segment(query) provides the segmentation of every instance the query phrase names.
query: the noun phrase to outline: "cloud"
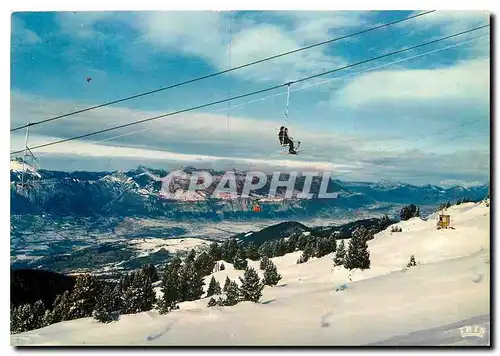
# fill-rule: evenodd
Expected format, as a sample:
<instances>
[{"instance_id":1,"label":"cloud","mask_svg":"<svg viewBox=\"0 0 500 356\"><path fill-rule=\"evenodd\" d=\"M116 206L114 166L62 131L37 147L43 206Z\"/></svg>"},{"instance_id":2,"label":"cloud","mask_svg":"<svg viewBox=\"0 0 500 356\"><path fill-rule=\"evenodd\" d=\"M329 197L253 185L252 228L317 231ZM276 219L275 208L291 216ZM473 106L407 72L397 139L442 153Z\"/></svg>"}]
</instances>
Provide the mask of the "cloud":
<instances>
[{"instance_id":1,"label":"cloud","mask_svg":"<svg viewBox=\"0 0 500 356\"><path fill-rule=\"evenodd\" d=\"M457 143L455 151L442 153L439 146L435 151L409 150L406 144L408 138L403 136L390 149L379 149L384 141L383 136L378 140L367 140L361 135L346 135L327 126L323 131L296 128L291 134L301 138L305 152L297 156L280 156L276 133L281 122L266 121L255 118L232 118L230 132L225 131L225 116L207 113L192 113L172 117L94 137L90 140L79 140L35 150L36 154L42 157L42 162L67 160L71 157L88 165L94 158L98 167L108 164L115 166L141 162L146 165L151 162L156 167L167 163L171 166L191 164L202 168L275 169L297 170L308 169L333 170L338 178L361 180L365 179L376 180L388 178L419 183L439 182L445 179L460 179L470 181L485 181L489 174L489 150L470 149ZM33 146L123 123L152 116L159 113L108 107L56 122L32 128L29 145ZM11 101L11 118L16 125L24 123L21 118L29 121L66 112L70 108L78 108L83 106L69 102L55 101L14 92ZM11 146L13 150L23 147L23 132L11 135ZM103 139L144 129L149 127L151 130L99 142ZM66 169L63 165L57 169Z\"/></svg>"},{"instance_id":2,"label":"cloud","mask_svg":"<svg viewBox=\"0 0 500 356\"><path fill-rule=\"evenodd\" d=\"M12 47L18 50L27 50L31 46L40 43L42 40L38 34L32 30L26 27L25 23L18 15L17 17L15 13L12 17L12 30L11 28L12 36Z\"/></svg>"},{"instance_id":3,"label":"cloud","mask_svg":"<svg viewBox=\"0 0 500 356\"><path fill-rule=\"evenodd\" d=\"M413 69L394 69L370 72L354 77L347 84L332 95L332 106L347 108L352 112L369 113L373 116L382 117L389 122L394 121L399 122L406 117L418 122L454 124L466 123L476 119L482 119L478 127L482 127L489 122L489 93L490 83L489 62L488 58L461 62L455 65L443 68Z\"/></svg>"},{"instance_id":4,"label":"cloud","mask_svg":"<svg viewBox=\"0 0 500 356\"><path fill-rule=\"evenodd\" d=\"M185 55L204 59L218 70L228 69L230 54L232 67L241 65L267 57L299 48L309 44L328 39L339 33L364 24L362 13L330 12L273 12L270 19L254 15L243 19L230 14L219 12L154 12L138 14L133 25L141 32L141 40L145 41L158 50L179 52ZM261 81L284 81L297 79L307 73L309 74L327 70L344 64L344 58L328 54L327 47L319 47L246 68L233 73L240 78ZM232 25L231 46L229 51L229 31L230 21Z\"/></svg>"}]
</instances>

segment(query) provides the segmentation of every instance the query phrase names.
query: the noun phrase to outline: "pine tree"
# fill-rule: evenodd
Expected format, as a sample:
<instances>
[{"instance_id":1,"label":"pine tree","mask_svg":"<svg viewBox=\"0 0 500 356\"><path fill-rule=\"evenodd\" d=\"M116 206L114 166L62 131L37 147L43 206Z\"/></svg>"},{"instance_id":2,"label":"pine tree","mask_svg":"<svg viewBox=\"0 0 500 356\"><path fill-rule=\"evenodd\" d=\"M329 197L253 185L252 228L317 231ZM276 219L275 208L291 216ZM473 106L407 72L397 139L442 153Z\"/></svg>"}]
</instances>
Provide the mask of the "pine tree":
<instances>
[{"instance_id":1,"label":"pine tree","mask_svg":"<svg viewBox=\"0 0 500 356\"><path fill-rule=\"evenodd\" d=\"M225 270L225 266L224 263L221 263L219 267L220 272L221 271Z\"/></svg>"},{"instance_id":2,"label":"pine tree","mask_svg":"<svg viewBox=\"0 0 500 356\"><path fill-rule=\"evenodd\" d=\"M215 264L215 261L211 259L209 255L205 252L201 252L195 259L194 261L194 265L197 272L203 276L205 276L209 275L213 272Z\"/></svg>"},{"instance_id":3,"label":"pine tree","mask_svg":"<svg viewBox=\"0 0 500 356\"><path fill-rule=\"evenodd\" d=\"M308 241L308 239L306 235L302 233L299 237L297 242L297 246L296 246L298 250L304 250L306 245Z\"/></svg>"},{"instance_id":4,"label":"pine tree","mask_svg":"<svg viewBox=\"0 0 500 356\"><path fill-rule=\"evenodd\" d=\"M102 293L99 297L96 305L93 312L93 317L97 320L103 323L108 323L114 320L112 312L115 311L114 308L116 305L116 300L119 296L113 293L115 292L114 288L109 285L105 285L103 289Z\"/></svg>"},{"instance_id":5,"label":"pine tree","mask_svg":"<svg viewBox=\"0 0 500 356\"><path fill-rule=\"evenodd\" d=\"M333 235L332 233L328 239L329 245L329 253L336 252L337 248L337 242L336 235L334 232Z\"/></svg>"},{"instance_id":6,"label":"pine tree","mask_svg":"<svg viewBox=\"0 0 500 356\"><path fill-rule=\"evenodd\" d=\"M204 292L203 290L204 282L203 275L195 268L194 261L186 260L183 265L181 269L180 278L180 284L181 300L185 300L190 301L200 299Z\"/></svg>"},{"instance_id":7,"label":"pine tree","mask_svg":"<svg viewBox=\"0 0 500 356\"><path fill-rule=\"evenodd\" d=\"M48 325L45 316L46 309L44 303L41 301L43 300L39 300L34 303L32 310L33 315L34 319L33 329L38 329L44 327Z\"/></svg>"},{"instance_id":8,"label":"pine tree","mask_svg":"<svg viewBox=\"0 0 500 356\"><path fill-rule=\"evenodd\" d=\"M216 261L218 261L222 259L222 251L218 243L214 242L210 244L208 254L211 260L215 262Z\"/></svg>"},{"instance_id":9,"label":"pine tree","mask_svg":"<svg viewBox=\"0 0 500 356\"><path fill-rule=\"evenodd\" d=\"M246 255L250 260L255 261L259 259L259 251L255 243L253 242L251 242L247 245L246 250Z\"/></svg>"},{"instance_id":10,"label":"pine tree","mask_svg":"<svg viewBox=\"0 0 500 356\"><path fill-rule=\"evenodd\" d=\"M225 284L224 282L223 292L226 293L227 293L228 288L231 282L231 281L226 275Z\"/></svg>"},{"instance_id":11,"label":"pine tree","mask_svg":"<svg viewBox=\"0 0 500 356\"><path fill-rule=\"evenodd\" d=\"M251 301L257 303L262 295L263 284L262 284L256 271L256 270L248 266L245 270L243 278L240 277L241 287L240 292L241 290L241 296L243 300L247 301Z\"/></svg>"},{"instance_id":12,"label":"pine tree","mask_svg":"<svg viewBox=\"0 0 500 356\"><path fill-rule=\"evenodd\" d=\"M212 297L211 297L207 305L207 307L217 306L218 304L216 300Z\"/></svg>"},{"instance_id":13,"label":"pine tree","mask_svg":"<svg viewBox=\"0 0 500 356\"><path fill-rule=\"evenodd\" d=\"M21 305L16 308L11 308L10 325L11 333L18 333L41 328L48 325L45 318L45 307L42 301L39 300L32 305L28 304Z\"/></svg>"},{"instance_id":14,"label":"pine tree","mask_svg":"<svg viewBox=\"0 0 500 356\"><path fill-rule=\"evenodd\" d=\"M400 219L404 221L409 219L415 217L419 216L419 209L416 205L412 204L403 207L400 212Z\"/></svg>"},{"instance_id":15,"label":"pine tree","mask_svg":"<svg viewBox=\"0 0 500 356\"><path fill-rule=\"evenodd\" d=\"M69 299L68 301L69 307L66 313L63 317L63 320L71 320L86 317L91 317L98 298L101 294L103 285L95 276L88 274L78 275L75 281L75 284L73 289L69 295Z\"/></svg>"},{"instance_id":16,"label":"pine tree","mask_svg":"<svg viewBox=\"0 0 500 356\"><path fill-rule=\"evenodd\" d=\"M66 320L66 316L69 312L70 306L70 291L66 290L63 294L58 295L54 301L52 311L49 317L48 323L51 324Z\"/></svg>"},{"instance_id":17,"label":"pine tree","mask_svg":"<svg viewBox=\"0 0 500 356\"><path fill-rule=\"evenodd\" d=\"M320 258L330 253L330 245L329 241L325 238L318 238L316 242L315 247L313 252L313 256Z\"/></svg>"},{"instance_id":18,"label":"pine tree","mask_svg":"<svg viewBox=\"0 0 500 356\"><path fill-rule=\"evenodd\" d=\"M335 266L339 266L344 264L345 254L346 254L344 240L341 240L337 249L336 252L334 259L334 264Z\"/></svg>"},{"instance_id":19,"label":"pine tree","mask_svg":"<svg viewBox=\"0 0 500 356\"><path fill-rule=\"evenodd\" d=\"M286 253L291 253L295 251L296 249L299 237L300 236L296 233L293 233L289 238L287 242L286 243Z\"/></svg>"},{"instance_id":20,"label":"pine tree","mask_svg":"<svg viewBox=\"0 0 500 356\"><path fill-rule=\"evenodd\" d=\"M225 300L222 301L223 305L228 306L232 306L237 304L240 300L240 289L235 281L231 281L228 286L226 290L226 296Z\"/></svg>"},{"instance_id":21,"label":"pine tree","mask_svg":"<svg viewBox=\"0 0 500 356\"><path fill-rule=\"evenodd\" d=\"M221 293L221 289L220 285L213 275L212 278L211 278L207 292L207 297L214 295L222 294Z\"/></svg>"},{"instance_id":22,"label":"pine tree","mask_svg":"<svg viewBox=\"0 0 500 356\"><path fill-rule=\"evenodd\" d=\"M260 266L258 267L262 270L265 270L270 261L270 260L267 256L263 256L265 257L262 257L260 261Z\"/></svg>"},{"instance_id":23,"label":"pine tree","mask_svg":"<svg viewBox=\"0 0 500 356\"><path fill-rule=\"evenodd\" d=\"M345 257L344 262L344 267L351 270L355 268L364 269L370 269L370 256L367 243L368 237L366 229L358 229L351 235L353 235L350 241L348 251Z\"/></svg>"},{"instance_id":24,"label":"pine tree","mask_svg":"<svg viewBox=\"0 0 500 356\"><path fill-rule=\"evenodd\" d=\"M230 263L233 263L235 257L238 249L238 245L236 239L234 238L230 238L226 240L225 240L221 247L222 257L223 260Z\"/></svg>"},{"instance_id":25,"label":"pine tree","mask_svg":"<svg viewBox=\"0 0 500 356\"><path fill-rule=\"evenodd\" d=\"M278 272L276 267L273 262L269 260L264 272L263 284L266 285L273 286L277 284L282 278L282 277Z\"/></svg>"},{"instance_id":26,"label":"pine tree","mask_svg":"<svg viewBox=\"0 0 500 356\"><path fill-rule=\"evenodd\" d=\"M130 284L123 294L122 313L125 314L137 313L145 311L151 310L156 302L156 295L153 288L151 279L144 275L141 270L130 272L131 282Z\"/></svg>"},{"instance_id":27,"label":"pine tree","mask_svg":"<svg viewBox=\"0 0 500 356\"><path fill-rule=\"evenodd\" d=\"M313 256L314 252L314 251L310 242L307 242L305 246L304 250L302 254L297 262L298 264L307 262L309 259L309 258Z\"/></svg>"},{"instance_id":28,"label":"pine tree","mask_svg":"<svg viewBox=\"0 0 500 356\"><path fill-rule=\"evenodd\" d=\"M155 282L159 280L159 276L156 267L152 264L147 264L142 267L142 273L148 277L152 282Z\"/></svg>"},{"instance_id":29,"label":"pine tree","mask_svg":"<svg viewBox=\"0 0 500 356\"><path fill-rule=\"evenodd\" d=\"M264 257L268 257L268 258L272 257L272 247L270 243L270 241L265 241L259 248L259 255L261 258Z\"/></svg>"},{"instance_id":30,"label":"pine tree","mask_svg":"<svg viewBox=\"0 0 500 356\"><path fill-rule=\"evenodd\" d=\"M233 263L233 267L238 270L243 270L247 267L248 263L246 259L244 254L243 249L238 249Z\"/></svg>"},{"instance_id":31,"label":"pine tree","mask_svg":"<svg viewBox=\"0 0 500 356\"><path fill-rule=\"evenodd\" d=\"M407 265L408 269L409 268L417 265L414 255L411 255L409 263Z\"/></svg>"},{"instance_id":32,"label":"pine tree","mask_svg":"<svg viewBox=\"0 0 500 356\"><path fill-rule=\"evenodd\" d=\"M181 296L180 291L181 286L180 283L180 274L181 262L179 258L175 258L168 264L163 275L161 287L163 295L158 305L160 314L164 314L169 312L177 306L177 302L180 301Z\"/></svg>"}]
</instances>

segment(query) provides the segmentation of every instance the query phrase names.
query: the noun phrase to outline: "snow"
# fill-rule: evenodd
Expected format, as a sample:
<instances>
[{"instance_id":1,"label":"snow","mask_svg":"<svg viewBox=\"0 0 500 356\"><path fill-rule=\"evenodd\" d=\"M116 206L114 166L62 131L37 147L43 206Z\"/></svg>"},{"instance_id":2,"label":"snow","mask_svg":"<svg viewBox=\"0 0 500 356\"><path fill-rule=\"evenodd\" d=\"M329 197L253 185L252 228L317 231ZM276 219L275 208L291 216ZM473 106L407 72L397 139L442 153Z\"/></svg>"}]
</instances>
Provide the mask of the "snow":
<instances>
[{"instance_id":1,"label":"snow","mask_svg":"<svg viewBox=\"0 0 500 356\"><path fill-rule=\"evenodd\" d=\"M15 172L23 172L23 164L24 163L13 160L11 160L10 163L10 171ZM41 178L41 176L34 167L26 163L24 165L24 171L30 173L35 176L39 178Z\"/></svg>"},{"instance_id":2,"label":"snow","mask_svg":"<svg viewBox=\"0 0 500 356\"><path fill-rule=\"evenodd\" d=\"M130 246L138 251L139 253L138 257L147 256L151 254L159 251L163 249L171 253L175 253L179 251L187 251L193 248L197 248L204 245L208 245L208 241L196 238L177 238L175 239L171 238L167 239L157 238L142 238L140 239L134 239L129 241Z\"/></svg>"},{"instance_id":3,"label":"snow","mask_svg":"<svg viewBox=\"0 0 500 356\"><path fill-rule=\"evenodd\" d=\"M265 287L259 304L244 302L232 307L206 307L209 298L181 303L178 310L163 316L154 311L122 316L119 321L103 325L89 318L57 323L44 328L11 336L11 345L163 345L206 346L246 345L287 346L306 345L363 345L371 343L382 343L390 339L478 317L489 320L490 306L490 210L484 203L469 203L449 208L454 229L436 230L437 215L426 220L415 218L397 224L404 231L395 233L390 232L391 227L375 235L374 239L368 242L372 265L370 269L349 271L332 265L332 255L312 259L302 264L295 264L301 252L297 251L281 257L272 258L283 278L275 287ZM212 274L223 287L226 276L235 281L243 273L224 261L225 269ZM419 265L406 269L410 255L414 255ZM254 266L262 277L258 261L249 261L249 265ZM211 277L207 275L205 290Z\"/></svg>"}]
</instances>

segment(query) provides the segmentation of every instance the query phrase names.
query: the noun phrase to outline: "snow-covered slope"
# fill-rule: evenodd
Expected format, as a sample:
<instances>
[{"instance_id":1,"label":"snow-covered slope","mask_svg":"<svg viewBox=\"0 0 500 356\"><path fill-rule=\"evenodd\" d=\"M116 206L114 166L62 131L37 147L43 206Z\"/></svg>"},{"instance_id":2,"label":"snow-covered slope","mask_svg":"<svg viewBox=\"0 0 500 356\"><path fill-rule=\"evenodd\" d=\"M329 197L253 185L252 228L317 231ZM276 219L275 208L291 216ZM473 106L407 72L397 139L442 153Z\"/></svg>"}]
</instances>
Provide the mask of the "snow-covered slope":
<instances>
[{"instance_id":1,"label":"snow-covered slope","mask_svg":"<svg viewBox=\"0 0 500 356\"><path fill-rule=\"evenodd\" d=\"M454 229L436 230L436 220L433 216L426 221L416 218L398 224L404 231L391 234L390 227L368 242L371 256L371 269L363 271L355 270L350 272L341 267L333 267L331 255L296 265L300 252L295 252L273 260L283 278L276 287L265 287L259 304L244 302L232 307L206 307L208 299L181 303L179 310L163 316L154 311L122 316L118 322L105 325L88 318L54 324L45 328L11 336L11 343L15 345L257 345L359 345L381 342L398 336L438 327L476 317L489 320L490 292L489 208L483 203L469 203L449 208ZM243 273L225 262L226 269L212 274L223 284L226 276L234 279ZM407 269L406 265L411 255L415 256L418 266ZM249 261L250 265L258 268L258 262Z\"/></svg>"}]
</instances>

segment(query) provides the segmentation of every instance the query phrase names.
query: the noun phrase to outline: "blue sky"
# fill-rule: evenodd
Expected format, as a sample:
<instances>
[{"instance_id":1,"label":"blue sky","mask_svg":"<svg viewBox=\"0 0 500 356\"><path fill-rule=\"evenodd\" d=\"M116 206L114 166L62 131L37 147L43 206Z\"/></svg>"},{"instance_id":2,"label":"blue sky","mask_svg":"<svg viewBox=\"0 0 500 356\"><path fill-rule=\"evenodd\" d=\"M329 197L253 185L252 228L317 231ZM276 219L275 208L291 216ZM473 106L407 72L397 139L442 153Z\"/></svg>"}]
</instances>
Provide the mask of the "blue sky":
<instances>
[{"instance_id":1,"label":"blue sky","mask_svg":"<svg viewBox=\"0 0 500 356\"><path fill-rule=\"evenodd\" d=\"M470 184L488 182L489 171L489 38L476 39L490 34L488 28L479 31L340 72L292 87L289 118L290 133L303 141L304 153L299 156L282 156L276 144L276 128L282 124L285 98L283 89L235 101L228 117L226 104L92 137L35 151L43 168L65 170L90 169L102 170L130 169L139 164L168 168L190 164L222 168L236 167L242 169L326 169L336 171L338 179L405 181L416 184ZM268 12L247 11L241 12L78 12L13 13L12 19L11 76L11 125L16 126L189 79L238 65L408 16L410 11L366 12L355 11L317 12L278 11ZM31 146L153 116L276 85L489 23L486 12L453 12L439 11L400 24L312 49L175 89L35 127L31 131ZM23 131L11 135L11 149L22 149ZM376 69L368 69L418 55L422 56ZM275 95L263 101L244 103ZM229 131L225 126L229 116Z\"/></svg>"}]
</instances>

